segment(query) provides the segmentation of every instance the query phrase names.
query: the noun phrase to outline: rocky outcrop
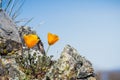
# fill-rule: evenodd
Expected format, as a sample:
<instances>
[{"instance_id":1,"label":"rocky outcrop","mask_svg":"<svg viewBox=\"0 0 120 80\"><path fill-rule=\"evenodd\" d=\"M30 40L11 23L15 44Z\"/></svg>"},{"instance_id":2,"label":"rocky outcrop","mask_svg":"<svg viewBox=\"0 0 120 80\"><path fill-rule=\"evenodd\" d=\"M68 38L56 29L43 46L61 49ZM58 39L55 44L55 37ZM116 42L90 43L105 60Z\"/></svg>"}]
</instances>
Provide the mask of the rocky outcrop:
<instances>
[{"instance_id":1,"label":"rocky outcrop","mask_svg":"<svg viewBox=\"0 0 120 80\"><path fill-rule=\"evenodd\" d=\"M54 64L46 75L46 78L43 80L48 80L46 79L51 80L96 80L93 67L92 66L91 62L86 59L80 55L79 54L76 49L75 49L69 45L65 46L65 47L62 53L61 54L61 55L57 62Z\"/></svg>"},{"instance_id":2,"label":"rocky outcrop","mask_svg":"<svg viewBox=\"0 0 120 80\"><path fill-rule=\"evenodd\" d=\"M81 56L77 50L69 45L65 46L65 47L61 54L59 59L57 60L52 60L52 56L47 56L45 53L45 51L43 45L41 41L34 47L30 49L26 47L23 39L23 35L26 34L36 34L36 32L32 30L31 29L30 27L26 27L22 26L23 27L17 27L16 25L3 10L0 10L0 80L96 80L94 72L94 70L90 61Z\"/></svg>"}]
</instances>

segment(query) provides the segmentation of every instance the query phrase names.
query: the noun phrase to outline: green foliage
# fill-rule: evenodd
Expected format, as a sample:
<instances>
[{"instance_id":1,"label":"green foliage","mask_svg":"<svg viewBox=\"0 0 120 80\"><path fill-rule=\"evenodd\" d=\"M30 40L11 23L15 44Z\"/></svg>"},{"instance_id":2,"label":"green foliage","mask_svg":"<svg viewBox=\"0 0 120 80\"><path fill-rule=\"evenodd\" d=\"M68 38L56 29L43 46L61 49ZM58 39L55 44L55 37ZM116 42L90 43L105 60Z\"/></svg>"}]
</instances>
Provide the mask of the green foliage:
<instances>
[{"instance_id":1,"label":"green foliage","mask_svg":"<svg viewBox=\"0 0 120 80\"><path fill-rule=\"evenodd\" d=\"M20 56L16 58L16 61L19 65L21 69L27 76L27 78L33 79L38 78L36 79L41 79L45 76L46 72L49 72L47 71L51 68L50 67L56 62L51 60L53 58L45 55L41 56L37 56L37 54L35 53L32 55L28 53L27 57L25 54Z\"/></svg>"}]
</instances>

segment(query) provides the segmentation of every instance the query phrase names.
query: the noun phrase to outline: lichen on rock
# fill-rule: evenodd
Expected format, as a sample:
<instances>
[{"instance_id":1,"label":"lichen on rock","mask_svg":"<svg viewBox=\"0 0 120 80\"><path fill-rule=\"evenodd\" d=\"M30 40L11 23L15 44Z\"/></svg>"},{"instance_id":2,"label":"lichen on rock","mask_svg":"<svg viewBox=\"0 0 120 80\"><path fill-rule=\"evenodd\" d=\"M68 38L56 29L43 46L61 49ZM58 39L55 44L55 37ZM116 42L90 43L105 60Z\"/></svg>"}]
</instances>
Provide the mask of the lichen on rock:
<instances>
[{"instance_id":1,"label":"lichen on rock","mask_svg":"<svg viewBox=\"0 0 120 80\"><path fill-rule=\"evenodd\" d=\"M50 79L48 80L74 80L79 79L86 80L90 80L90 77L94 77L95 75L94 76L94 71L92 65L88 60L81 56L79 54L76 49L75 49L69 45L65 46L65 47L62 53L61 54L61 55L57 62L54 64L46 75L45 79L44 80ZM96 80L95 77L94 79Z\"/></svg>"}]
</instances>

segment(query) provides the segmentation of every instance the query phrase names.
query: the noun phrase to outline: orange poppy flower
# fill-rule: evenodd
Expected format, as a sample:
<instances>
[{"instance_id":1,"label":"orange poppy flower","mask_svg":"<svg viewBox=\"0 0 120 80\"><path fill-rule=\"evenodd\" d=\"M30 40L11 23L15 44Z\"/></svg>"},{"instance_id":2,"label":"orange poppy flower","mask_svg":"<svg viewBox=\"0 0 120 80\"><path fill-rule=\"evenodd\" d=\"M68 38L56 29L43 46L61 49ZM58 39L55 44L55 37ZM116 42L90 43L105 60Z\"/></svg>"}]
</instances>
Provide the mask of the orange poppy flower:
<instances>
[{"instance_id":1,"label":"orange poppy flower","mask_svg":"<svg viewBox=\"0 0 120 80\"><path fill-rule=\"evenodd\" d=\"M56 34L48 33L48 44L51 45L52 45L59 40L59 38Z\"/></svg>"},{"instance_id":2,"label":"orange poppy flower","mask_svg":"<svg viewBox=\"0 0 120 80\"><path fill-rule=\"evenodd\" d=\"M29 35L24 35L23 38L27 47L30 48L34 47L38 42L39 40L37 35L33 34L27 34Z\"/></svg>"}]
</instances>

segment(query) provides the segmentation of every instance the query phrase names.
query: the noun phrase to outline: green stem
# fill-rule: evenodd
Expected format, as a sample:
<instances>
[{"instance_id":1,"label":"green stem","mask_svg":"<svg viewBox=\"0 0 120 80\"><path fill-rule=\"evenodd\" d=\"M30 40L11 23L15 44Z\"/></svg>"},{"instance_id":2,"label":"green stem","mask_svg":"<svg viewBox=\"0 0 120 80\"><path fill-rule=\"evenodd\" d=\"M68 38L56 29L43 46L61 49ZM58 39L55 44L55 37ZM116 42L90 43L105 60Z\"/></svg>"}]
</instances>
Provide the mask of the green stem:
<instances>
[{"instance_id":1,"label":"green stem","mask_svg":"<svg viewBox=\"0 0 120 80\"><path fill-rule=\"evenodd\" d=\"M50 44L47 49L46 54L48 53L50 46Z\"/></svg>"}]
</instances>

